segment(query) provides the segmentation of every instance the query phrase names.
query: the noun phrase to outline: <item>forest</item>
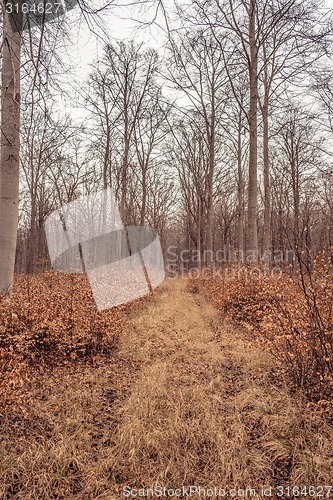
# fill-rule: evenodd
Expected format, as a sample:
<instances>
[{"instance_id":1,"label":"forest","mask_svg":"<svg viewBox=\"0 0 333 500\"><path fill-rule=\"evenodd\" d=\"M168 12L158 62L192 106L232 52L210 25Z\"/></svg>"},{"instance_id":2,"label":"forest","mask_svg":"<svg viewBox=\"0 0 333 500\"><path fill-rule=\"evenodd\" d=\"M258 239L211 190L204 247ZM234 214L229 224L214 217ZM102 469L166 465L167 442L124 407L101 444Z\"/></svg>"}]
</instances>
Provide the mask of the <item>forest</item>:
<instances>
[{"instance_id":1,"label":"forest","mask_svg":"<svg viewBox=\"0 0 333 500\"><path fill-rule=\"evenodd\" d=\"M333 498L333 65L333 5L331 0L155 0L92 2L83 0L0 0L1 139L0 175L0 499L116 499L124 497L265 497L289 499L301 496ZM90 200L95 215L100 208L96 196L112 197L101 209L110 233L104 240L94 219L89 231L84 224L93 215L74 211ZM61 266L49 241L78 259L79 267ZM99 273L88 258L106 248L109 269ZM131 260L140 270L125 266ZM95 245L86 243L94 234Z\"/></svg>"}]
</instances>

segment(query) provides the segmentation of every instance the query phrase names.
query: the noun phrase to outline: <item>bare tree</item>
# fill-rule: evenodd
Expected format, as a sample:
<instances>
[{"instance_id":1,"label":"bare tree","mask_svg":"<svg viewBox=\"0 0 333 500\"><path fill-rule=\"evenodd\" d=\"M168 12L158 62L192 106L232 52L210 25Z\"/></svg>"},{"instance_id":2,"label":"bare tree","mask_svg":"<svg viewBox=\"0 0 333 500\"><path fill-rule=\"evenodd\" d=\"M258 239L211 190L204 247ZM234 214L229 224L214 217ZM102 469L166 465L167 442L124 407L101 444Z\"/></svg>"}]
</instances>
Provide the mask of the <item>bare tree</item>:
<instances>
[{"instance_id":1,"label":"bare tree","mask_svg":"<svg viewBox=\"0 0 333 500\"><path fill-rule=\"evenodd\" d=\"M177 90L184 94L191 105L195 110L203 124L205 132L205 140L208 150L207 193L207 202L205 223L206 227L206 246L207 264L212 266L213 256L213 188L214 171L216 167L216 139L217 129L223 117L223 111L228 95L223 60L219 47L214 38L201 30L197 30L193 33L187 32L182 36L174 36L169 38L171 55L167 78ZM206 207L201 204L201 209Z\"/></svg>"},{"instance_id":2,"label":"bare tree","mask_svg":"<svg viewBox=\"0 0 333 500\"><path fill-rule=\"evenodd\" d=\"M2 69L1 96L1 148L0 173L0 292L10 292L13 283L18 217L19 189L19 162L20 140L20 82L21 48L22 14L15 15L7 12L6 4L2 1L3 28Z\"/></svg>"}]
</instances>

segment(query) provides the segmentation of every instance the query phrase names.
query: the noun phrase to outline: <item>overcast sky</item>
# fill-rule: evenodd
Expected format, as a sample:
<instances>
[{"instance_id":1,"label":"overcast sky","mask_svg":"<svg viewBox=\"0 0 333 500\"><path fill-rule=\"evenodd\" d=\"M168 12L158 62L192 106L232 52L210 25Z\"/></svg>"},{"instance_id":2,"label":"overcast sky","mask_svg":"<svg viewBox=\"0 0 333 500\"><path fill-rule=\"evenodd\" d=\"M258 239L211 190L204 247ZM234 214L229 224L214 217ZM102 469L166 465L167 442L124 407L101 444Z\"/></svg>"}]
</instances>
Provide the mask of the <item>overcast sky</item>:
<instances>
[{"instance_id":1,"label":"overcast sky","mask_svg":"<svg viewBox=\"0 0 333 500\"><path fill-rule=\"evenodd\" d=\"M131 0L127 0L127 6L123 4L111 6L99 16L105 26L106 34L99 30L94 21L90 29L85 21L78 27L79 8L78 6L66 14L70 27L71 44L67 45L63 57L66 65L72 67L72 78L65 77L69 86L84 84L93 67L94 62L102 58L103 54L103 49L108 37L111 42L134 39L137 43L144 42L147 47L151 46L163 55L166 38L164 34L165 26L165 20L163 14L159 11L155 22L151 24L156 14L156 2L153 0L145 5L130 5ZM85 114L82 109L78 110L73 109L69 102L62 100L66 97L58 95L62 105L66 104L66 110L74 117L82 119ZM173 0L164 1L164 5L168 5L170 15L173 8ZM144 22L151 23L145 27L139 24Z\"/></svg>"},{"instance_id":2,"label":"overcast sky","mask_svg":"<svg viewBox=\"0 0 333 500\"><path fill-rule=\"evenodd\" d=\"M160 28L155 24L148 27L140 27L139 21L144 22L148 22L154 19L155 11L152 7L152 3L147 3L148 9L143 6L112 6L106 11L101 14L101 18L105 26L111 41L122 40L129 40L134 39L138 42L144 42L162 52L165 41L165 37L163 36L164 20L162 13L160 11L156 21L162 27ZM107 40L101 31L94 27L95 34L90 30L86 23L82 23L81 27L78 31L75 20L78 15L78 6L67 14L69 21L73 20L73 27L71 33L73 44L67 51L67 55L76 73L80 78L85 74L89 73L89 66L97 59L101 58L103 54L103 46ZM167 3L172 7L172 0Z\"/></svg>"}]
</instances>

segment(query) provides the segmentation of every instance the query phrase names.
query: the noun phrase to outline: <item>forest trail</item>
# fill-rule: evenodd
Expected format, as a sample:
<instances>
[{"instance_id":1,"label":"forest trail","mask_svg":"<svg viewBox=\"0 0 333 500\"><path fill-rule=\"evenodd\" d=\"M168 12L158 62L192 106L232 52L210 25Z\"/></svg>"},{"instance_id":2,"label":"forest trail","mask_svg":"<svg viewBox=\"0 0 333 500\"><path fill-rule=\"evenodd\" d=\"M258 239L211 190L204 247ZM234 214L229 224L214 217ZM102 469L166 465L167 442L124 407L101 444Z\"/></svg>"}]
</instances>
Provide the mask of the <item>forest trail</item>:
<instances>
[{"instance_id":1,"label":"forest trail","mask_svg":"<svg viewBox=\"0 0 333 500\"><path fill-rule=\"evenodd\" d=\"M273 487L265 493L271 498L294 498L287 490L281 495L282 489L288 485L303 486L330 484L333 469L331 431L294 397L289 395L286 387L274 377L274 361L269 354L257 348L248 336L223 320L202 295L189 292L186 279L166 280L151 300L134 308L126 333L121 336L117 352L107 362L93 367L88 365L75 372L59 374L59 378L43 383L43 395L34 406L35 415L28 431L17 427L11 431L17 445L2 459L8 462L7 481L16 484L13 496L0 497L29 500L58 498L87 500L133 498L140 488L158 486L171 490L184 489L184 498L189 497L189 486L202 488L200 496L192 490L190 498L203 498L203 488L218 488L228 497L262 497L261 487Z\"/></svg>"},{"instance_id":2,"label":"forest trail","mask_svg":"<svg viewBox=\"0 0 333 500\"><path fill-rule=\"evenodd\" d=\"M128 334L122 338L118 356L140 366L128 397L119 407L119 421L116 434L113 438L111 466L118 482L129 487L138 488L143 485L158 485L171 489L192 486L224 488L227 493L231 488L252 489L261 497L261 486L272 487L271 498L288 498L289 494L280 494L286 485L316 484L316 479L330 476L329 464L322 463L323 439L319 429L314 433L314 421L308 421L300 402L290 396L283 384L274 382L274 361L267 352L261 351L232 326L222 321L217 312L201 295L189 293L186 280L178 279L165 282L158 296L138 317L134 318Z\"/></svg>"}]
</instances>

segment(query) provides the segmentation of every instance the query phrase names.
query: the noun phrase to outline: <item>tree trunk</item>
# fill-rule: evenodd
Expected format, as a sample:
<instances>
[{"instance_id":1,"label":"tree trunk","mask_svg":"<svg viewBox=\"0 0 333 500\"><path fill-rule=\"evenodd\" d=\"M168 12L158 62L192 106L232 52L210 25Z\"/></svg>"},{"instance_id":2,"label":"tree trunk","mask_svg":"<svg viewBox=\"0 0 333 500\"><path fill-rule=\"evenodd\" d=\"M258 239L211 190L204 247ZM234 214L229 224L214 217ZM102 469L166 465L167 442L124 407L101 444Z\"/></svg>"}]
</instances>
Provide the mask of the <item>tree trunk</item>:
<instances>
[{"instance_id":1,"label":"tree trunk","mask_svg":"<svg viewBox=\"0 0 333 500\"><path fill-rule=\"evenodd\" d=\"M35 265L34 265L36 254L38 257L38 252L36 252L37 238L37 213L36 198L34 193L32 196L32 204L31 211L30 228L27 249L27 263L26 270L28 274L33 274Z\"/></svg>"},{"instance_id":2,"label":"tree trunk","mask_svg":"<svg viewBox=\"0 0 333 500\"><path fill-rule=\"evenodd\" d=\"M269 168L269 137L268 114L268 98L265 94L264 102L262 110L263 124L263 166L264 188L264 213L263 244L264 262L266 266L269 266L271 258L271 232L270 209L271 211L270 203L270 191Z\"/></svg>"},{"instance_id":3,"label":"tree trunk","mask_svg":"<svg viewBox=\"0 0 333 500\"><path fill-rule=\"evenodd\" d=\"M249 69L250 77L250 94L249 117L250 144L249 147L249 175L248 198L248 248L251 254L251 261L255 263L258 261L258 245L257 222L257 115L258 93L258 76L257 72L258 60L258 54L256 42L256 31L255 27L256 19L256 0L250 0L249 15L249 31L250 53L250 65Z\"/></svg>"},{"instance_id":4,"label":"tree trunk","mask_svg":"<svg viewBox=\"0 0 333 500\"><path fill-rule=\"evenodd\" d=\"M237 145L237 171L238 175L237 196L237 238L238 242L237 257L238 262L244 262L244 224L243 226L244 218L243 196L244 192L244 184L242 166L242 137L241 139L242 126L241 109L239 112L238 128Z\"/></svg>"},{"instance_id":5,"label":"tree trunk","mask_svg":"<svg viewBox=\"0 0 333 500\"><path fill-rule=\"evenodd\" d=\"M207 242L206 246L207 254L207 263L208 267L211 267L213 263L213 205L213 180L215 164L215 89L213 83L212 85L211 92L212 106L210 122L210 127L208 127L209 135L208 139L209 141L209 166L207 188L208 192L207 209ZM214 71L213 73L212 82L214 82L215 76Z\"/></svg>"},{"instance_id":6,"label":"tree trunk","mask_svg":"<svg viewBox=\"0 0 333 500\"><path fill-rule=\"evenodd\" d=\"M9 18L9 14L4 13L3 26L2 71L1 94L1 148L0 171L0 291L10 293L13 285L18 221L19 181L20 121L20 72L21 38L22 20L21 16L17 16L17 30L13 31L13 27Z\"/></svg>"},{"instance_id":7,"label":"tree trunk","mask_svg":"<svg viewBox=\"0 0 333 500\"><path fill-rule=\"evenodd\" d=\"M268 120L269 114L269 106L270 84L271 82L268 77L267 63L268 64L266 48L265 44L263 44L264 70L264 94L263 105L261 106L261 110L263 122L263 166L264 188L264 217L263 240L263 245L264 263L266 267L269 267L271 260L271 251L272 247L271 238L271 203L269 169L269 124Z\"/></svg>"},{"instance_id":8,"label":"tree trunk","mask_svg":"<svg viewBox=\"0 0 333 500\"><path fill-rule=\"evenodd\" d=\"M147 173L148 165L144 165L142 175L142 200L140 218L140 225L144 226L145 222L146 215L147 197Z\"/></svg>"},{"instance_id":9,"label":"tree trunk","mask_svg":"<svg viewBox=\"0 0 333 500\"><path fill-rule=\"evenodd\" d=\"M198 269L201 270L201 254L202 250L201 241L201 203L200 194L198 194L198 205L197 210L198 208L197 227L197 243L198 263Z\"/></svg>"},{"instance_id":10,"label":"tree trunk","mask_svg":"<svg viewBox=\"0 0 333 500\"><path fill-rule=\"evenodd\" d=\"M106 133L106 144L104 154L103 176L103 188L105 191L108 187L108 176L110 168L110 153L111 137L110 126L108 122L106 125L107 130Z\"/></svg>"},{"instance_id":11,"label":"tree trunk","mask_svg":"<svg viewBox=\"0 0 333 500\"><path fill-rule=\"evenodd\" d=\"M213 262L213 181L214 161L214 157L210 155L210 163L208 175L207 190L208 190L207 211L207 229L206 250L206 259L208 267L211 267Z\"/></svg>"}]
</instances>

